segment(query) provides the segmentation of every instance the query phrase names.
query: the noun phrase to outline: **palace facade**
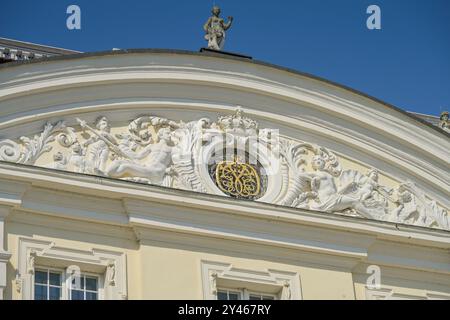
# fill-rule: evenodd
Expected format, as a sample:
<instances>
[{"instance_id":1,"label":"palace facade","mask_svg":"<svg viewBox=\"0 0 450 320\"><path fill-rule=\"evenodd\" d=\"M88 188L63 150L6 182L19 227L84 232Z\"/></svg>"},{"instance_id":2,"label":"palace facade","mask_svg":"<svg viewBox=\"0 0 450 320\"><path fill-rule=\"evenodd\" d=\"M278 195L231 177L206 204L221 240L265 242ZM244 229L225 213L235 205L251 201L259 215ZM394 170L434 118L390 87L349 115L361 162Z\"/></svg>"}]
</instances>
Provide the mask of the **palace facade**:
<instances>
[{"instance_id":1,"label":"palace facade","mask_svg":"<svg viewBox=\"0 0 450 320\"><path fill-rule=\"evenodd\" d=\"M450 299L450 134L439 126L362 93L316 77L244 57L205 50L201 52L166 50L120 50L98 53L59 52L56 56L0 64L0 299L230 299ZM16 54L15 48L6 52Z\"/></svg>"}]
</instances>

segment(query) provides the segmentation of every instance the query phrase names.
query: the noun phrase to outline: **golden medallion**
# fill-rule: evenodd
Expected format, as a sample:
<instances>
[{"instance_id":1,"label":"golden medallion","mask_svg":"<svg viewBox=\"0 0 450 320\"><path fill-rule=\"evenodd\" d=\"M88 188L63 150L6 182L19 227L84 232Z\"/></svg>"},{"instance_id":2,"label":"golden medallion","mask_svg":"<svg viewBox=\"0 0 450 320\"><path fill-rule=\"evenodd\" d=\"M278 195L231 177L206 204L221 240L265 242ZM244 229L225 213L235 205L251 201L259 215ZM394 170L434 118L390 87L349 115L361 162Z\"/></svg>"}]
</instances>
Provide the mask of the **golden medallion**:
<instances>
[{"instance_id":1,"label":"golden medallion","mask_svg":"<svg viewBox=\"0 0 450 320\"><path fill-rule=\"evenodd\" d=\"M249 164L245 163L240 163L236 161L222 161L217 165L215 177L216 179L216 183L220 190L231 196L242 198L251 198L259 195L261 188L259 174L255 168Z\"/></svg>"}]
</instances>

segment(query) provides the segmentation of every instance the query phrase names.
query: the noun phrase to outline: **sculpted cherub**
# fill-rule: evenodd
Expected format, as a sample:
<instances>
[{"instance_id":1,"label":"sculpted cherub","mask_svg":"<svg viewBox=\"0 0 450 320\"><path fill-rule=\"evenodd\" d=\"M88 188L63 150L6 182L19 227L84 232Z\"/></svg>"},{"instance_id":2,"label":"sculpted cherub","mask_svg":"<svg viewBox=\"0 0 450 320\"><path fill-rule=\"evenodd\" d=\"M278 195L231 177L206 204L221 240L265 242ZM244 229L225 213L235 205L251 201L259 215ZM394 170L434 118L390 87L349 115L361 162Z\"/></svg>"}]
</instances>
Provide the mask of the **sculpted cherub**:
<instances>
[{"instance_id":1,"label":"sculpted cherub","mask_svg":"<svg viewBox=\"0 0 450 320\"><path fill-rule=\"evenodd\" d=\"M223 48L224 44L225 35L225 31L229 29L232 25L233 17L228 17L229 22L225 23L224 19L220 18L221 9L217 6L214 6L212 10L213 17L212 15L205 24L203 28L206 33L205 38L208 42L208 49L220 50Z\"/></svg>"},{"instance_id":2,"label":"sculpted cherub","mask_svg":"<svg viewBox=\"0 0 450 320\"><path fill-rule=\"evenodd\" d=\"M311 209L323 211L340 211L353 208L358 201L358 199L346 194L346 190L337 188L334 178L325 168L326 164L324 158L320 155L315 155L312 159L312 167L314 171L313 173L302 173L298 175L298 179L305 180L309 186L310 191L306 191L300 196L305 195L305 200L308 198L314 198L315 202L310 207Z\"/></svg>"},{"instance_id":3,"label":"sculpted cherub","mask_svg":"<svg viewBox=\"0 0 450 320\"><path fill-rule=\"evenodd\" d=\"M69 162L75 171L76 172L81 173L85 173L86 167L86 161L85 157L84 150L78 141L71 146L71 153Z\"/></svg>"},{"instance_id":4,"label":"sculpted cherub","mask_svg":"<svg viewBox=\"0 0 450 320\"><path fill-rule=\"evenodd\" d=\"M53 168L59 170L66 170L67 168L67 164L68 162L66 157L60 152L58 152L53 155L53 159L54 163L53 164Z\"/></svg>"},{"instance_id":5,"label":"sculpted cherub","mask_svg":"<svg viewBox=\"0 0 450 320\"><path fill-rule=\"evenodd\" d=\"M139 152L135 152L136 149L134 145L125 153L129 160L115 160L108 169L106 175L115 178L120 178L128 176L147 179L151 184L162 185L165 177L167 173L170 173L170 167L172 163L172 154L173 150L171 132L169 128L165 127L160 129L157 134L159 140L157 143L148 145ZM133 160L144 159L144 164L133 161Z\"/></svg>"}]
</instances>

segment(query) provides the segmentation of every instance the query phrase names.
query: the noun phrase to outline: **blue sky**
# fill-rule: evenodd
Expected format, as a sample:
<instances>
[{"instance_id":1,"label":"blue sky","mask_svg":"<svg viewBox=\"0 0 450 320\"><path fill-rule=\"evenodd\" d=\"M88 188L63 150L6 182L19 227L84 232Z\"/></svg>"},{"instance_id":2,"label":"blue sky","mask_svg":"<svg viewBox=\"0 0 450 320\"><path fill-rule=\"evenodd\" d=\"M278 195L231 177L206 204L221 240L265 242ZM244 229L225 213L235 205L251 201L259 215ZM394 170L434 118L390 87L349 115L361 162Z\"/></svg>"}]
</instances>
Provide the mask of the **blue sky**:
<instances>
[{"instance_id":1,"label":"blue sky","mask_svg":"<svg viewBox=\"0 0 450 320\"><path fill-rule=\"evenodd\" d=\"M215 0L221 7L223 16L234 15L234 25L227 35L226 50L250 55L257 59L313 74L346 85L386 101L406 110L438 115L441 109L450 109L450 0L280 0L276 1L236 0ZM10 38L83 51L101 51L113 48L160 48L192 50L196 51L207 43L203 40L202 26L210 14L213 0L70 0L23 0L3 2L0 14L0 37ZM66 8L73 3L79 5L82 13L82 30L69 31L66 27ZM382 13L382 30L368 30L366 26L366 8L372 4L379 5Z\"/></svg>"}]
</instances>

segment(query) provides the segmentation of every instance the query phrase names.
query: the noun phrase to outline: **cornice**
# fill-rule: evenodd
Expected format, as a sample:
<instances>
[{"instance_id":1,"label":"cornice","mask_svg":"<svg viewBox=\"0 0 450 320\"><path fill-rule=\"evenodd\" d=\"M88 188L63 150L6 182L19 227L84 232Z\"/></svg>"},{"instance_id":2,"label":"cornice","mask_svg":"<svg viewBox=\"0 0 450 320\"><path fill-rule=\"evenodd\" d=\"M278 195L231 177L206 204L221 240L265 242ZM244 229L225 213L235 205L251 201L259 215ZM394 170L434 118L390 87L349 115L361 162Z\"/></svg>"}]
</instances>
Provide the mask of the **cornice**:
<instances>
[{"instance_id":1,"label":"cornice","mask_svg":"<svg viewBox=\"0 0 450 320\"><path fill-rule=\"evenodd\" d=\"M18 181L29 190L31 185L35 191L44 190L74 193L81 195L94 196L109 202L109 199L120 199L124 204L125 212L129 216L130 203L134 203L136 207L147 208L156 203L178 209L183 208L191 208L198 209L230 215L236 218L243 217L267 221L279 222L310 226L347 232L354 232L374 236L378 239L394 240L398 242L433 246L440 248L450 249L450 231L416 226L399 224L343 215L292 208L260 202L241 200L220 196L162 187L121 180L54 170L31 166L0 162L0 180ZM129 222L121 218L115 222L96 218L96 222L126 226ZM120 208L117 217L122 213Z\"/></svg>"},{"instance_id":2,"label":"cornice","mask_svg":"<svg viewBox=\"0 0 450 320\"><path fill-rule=\"evenodd\" d=\"M18 219L11 217L11 221L57 228L68 229L63 219L68 219L76 231L132 240L128 245L135 241L130 231L134 232L140 247L157 243L210 250L212 245L218 250L240 255L244 254L260 258L267 258L333 268L337 270L351 270L361 264L366 263L433 272L437 274L450 274L450 265L447 260L450 247L450 231L405 225L334 214L278 206L270 204L147 185L126 181L0 162L0 183L18 181L28 190L22 197L22 203L13 209L12 216L17 212ZM98 212L92 206L92 202L89 198L95 198ZM87 223L93 226L86 229L82 227ZM20 212L31 214L31 218ZM81 202L83 195L87 200ZM117 202L111 206L111 201Z\"/></svg>"}]
</instances>

